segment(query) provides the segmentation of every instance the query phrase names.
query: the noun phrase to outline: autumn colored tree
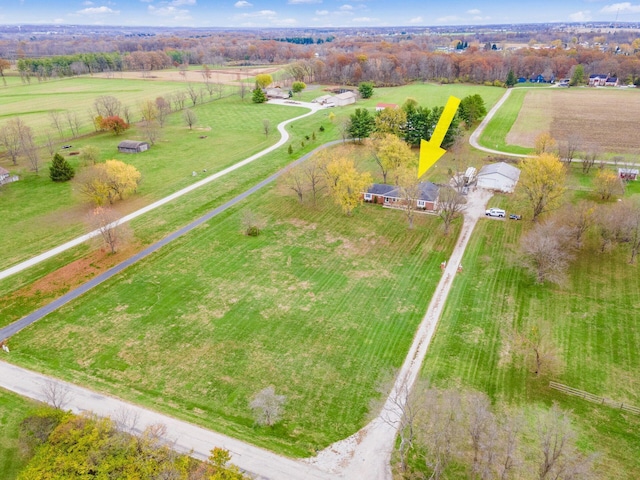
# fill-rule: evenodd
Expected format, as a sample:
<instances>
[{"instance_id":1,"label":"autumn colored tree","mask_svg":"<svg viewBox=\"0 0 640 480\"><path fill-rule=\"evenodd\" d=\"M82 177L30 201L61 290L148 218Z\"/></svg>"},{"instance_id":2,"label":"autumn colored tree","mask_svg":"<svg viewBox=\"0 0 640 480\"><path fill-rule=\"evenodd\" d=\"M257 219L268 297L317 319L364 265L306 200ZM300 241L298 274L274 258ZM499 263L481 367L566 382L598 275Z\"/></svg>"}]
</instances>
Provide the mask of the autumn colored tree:
<instances>
[{"instance_id":1,"label":"autumn colored tree","mask_svg":"<svg viewBox=\"0 0 640 480\"><path fill-rule=\"evenodd\" d=\"M532 220L536 221L541 214L559 206L565 191L566 175L565 167L555 154L544 153L536 157L524 159L521 165L521 173L518 184L518 194L531 207Z\"/></svg>"},{"instance_id":2,"label":"autumn colored tree","mask_svg":"<svg viewBox=\"0 0 640 480\"><path fill-rule=\"evenodd\" d=\"M50 172L50 177L52 181L57 182L62 182L70 180L74 177L75 173L74 169L64 157L57 152L53 157L52 163L49 168Z\"/></svg>"},{"instance_id":3,"label":"autumn colored tree","mask_svg":"<svg viewBox=\"0 0 640 480\"><path fill-rule=\"evenodd\" d=\"M347 216L351 216L353 211L362 201L362 193L371 185L372 181L371 175L367 172L359 172L356 168L354 161L346 157L339 157L332 160L326 165L325 170L328 186L335 203L341 206L343 211Z\"/></svg>"},{"instance_id":4,"label":"autumn colored tree","mask_svg":"<svg viewBox=\"0 0 640 480\"><path fill-rule=\"evenodd\" d=\"M387 183L388 175L393 172L403 168L408 169L412 166L416 165L417 161L416 155L412 151L409 145L395 135L390 133L376 136L370 140L373 157L380 169L383 179L383 183Z\"/></svg>"},{"instance_id":5,"label":"autumn colored tree","mask_svg":"<svg viewBox=\"0 0 640 480\"><path fill-rule=\"evenodd\" d=\"M293 93L298 95L304 90L308 87L307 86L304 82L300 81L294 81L291 86L292 91Z\"/></svg>"},{"instance_id":6,"label":"autumn colored tree","mask_svg":"<svg viewBox=\"0 0 640 480\"><path fill-rule=\"evenodd\" d=\"M407 122L406 112L402 109L398 108L385 108L378 112L375 117L375 121L374 132L381 134L391 134L400 137Z\"/></svg>"},{"instance_id":7,"label":"autumn colored tree","mask_svg":"<svg viewBox=\"0 0 640 480\"><path fill-rule=\"evenodd\" d=\"M100 119L100 127L102 130L111 131L117 136L131 127L121 117L117 116L108 116Z\"/></svg>"},{"instance_id":8,"label":"autumn colored tree","mask_svg":"<svg viewBox=\"0 0 640 480\"><path fill-rule=\"evenodd\" d=\"M79 189L82 195L88 200L97 206L101 206L107 202L110 204L119 199L123 199L136 191L141 179L141 173L133 166L117 160L107 160L105 163L97 164L82 171L77 180L79 184Z\"/></svg>"},{"instance_id":9,"label":"autumn colored tree","mask_svg":"<svg viewBox=\"0 0 640 480\"><path fill-rule=\"evenodd\" d=\"M534 141L534 150L536 155L540 155L544 153L553 153L556 149L557 143L556 141L549 132L543 132L536 137Z\"/></svg>"},{"instance_id":10,"label":"autumn colored tree","mask_svg":"<svg viewBox=\"0 0 640 480\"><path fill-rule=\"evenodd\" d=\"M2 77L3 83L6 87L6 79L4 75L4 71L9 69L11 65L9 61L5 59L0 58L0 77Z\"/></svg>"},{"instance_id":11,"label":"autumn colored tree","mask_svg":"<svg viewBox=\"0 0 640 480\"><path fill-rule=\"evenodd\" d=\"M146 100L141 103L139 107L141 115L144 121L151 122L155 120L158 116L158 110L156 102L150 100Z\"/></svg>"},{"instance_id":12,"label":"autumn colored tree","mask_svg":"<svg viewBox=\"0 0 640 480\"><path fill-rule=\"evenodd\" d=\"M602 169L596 173L593 184L594 191L599 195L602 200L610 200L612 197L624 195L625 189L624 183L616 173L610 170Z\"/></svg>"},{"instance_id":13,"label":"autumn colored tree","mask_svg":"<svg viewBox=\"0 0 640 480\"><path fill-rule=\"evenodd\" d=\"M269 74L258 74L255 78L255 82L257 87L261 88L265 88L269 86L269 85L273 83L273 79L271 75Z\"/></svg>"}]
</instances>

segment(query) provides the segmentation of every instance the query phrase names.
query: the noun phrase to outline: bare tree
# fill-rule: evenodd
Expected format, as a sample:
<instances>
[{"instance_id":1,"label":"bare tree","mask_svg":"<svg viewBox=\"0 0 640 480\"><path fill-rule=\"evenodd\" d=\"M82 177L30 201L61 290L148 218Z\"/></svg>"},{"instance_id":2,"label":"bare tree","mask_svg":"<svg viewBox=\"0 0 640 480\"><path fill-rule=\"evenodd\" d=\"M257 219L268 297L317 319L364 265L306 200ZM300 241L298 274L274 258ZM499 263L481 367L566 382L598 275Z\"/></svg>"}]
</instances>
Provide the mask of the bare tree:
<instances>
[{"instance_id":1,"label":"bare tree","mask_svg":"<svg viewBox=\"0 0 640 480\"><path fill-rule=\"evenodd\" d=\"M157 120L160 126L163 127L166 121L167 116L171 113L171 107L170 102L162 97L157 97L155 101L157 112Z\"/></svg>"},{"instance_id":2,"label":"bare tree","mask_svg":"<svg viewBox=\"0 0 640 480\"><path fill-rule=\"evenodd\" d=\"M31 128L25 125L20 132L20 136L21 150L24 155L28 160L32 170L38 174L39 169L40 161L39 149L34 142L33 135Z\"/></svg>"},{"instance_id":3,"label":"bare tree","mask_svg":"<svg viewBox=\"0 0 640 480\"><path fill-rule=\"evenodd\" d=\"M288 167L282 178L284 184L288 189L293 190L296 194L298 198L299 203L302 204L303 202L303 197L306 190L306 185L304 172L302 166L298 165L299 166Z\"/></svg>"},{"instance_id":4,"label":"bare tree","mask_svg":"<svg viewBox=\"0 0 640 480\"><path fill-rule=\"evenodd\" d=\"M524 267L535 275L536 283L543 283L547 281L561 285L565 280L566 273L572 256L569 248L570 240L570 233L567 228L552 221L547 221L536 225L522 236L520 245L521 261Z\"/></svg>"},{"instance_id":5,"label":"bare tree","mask_svg":"<svg viewBox=\"0 0 640 480\"><path fill-rule=\"evenodd\" d=\"M467 403L468 421L467 427L472 446L473 452L472 471L476 476L480 474L482 470L482 455L488 454L493 457L493 448L487 448L489 445L494 446L497 435L495 427L496 421L491 409L488 397L481 393L477 392L468 395L466 399Z\"/></svg>"},{"instance_id":6,"label":"bare tree","mask_svg":"<svg viewBox=\"0 0 640 480\"><path fill-rule=\"evenodd\" d=\"M559 217L557 221L560 225L564 225L568 229L568 233L574 242L574 248L578 249L582 248L583 239L587 232L592 228L595 223L596 213L596 205L592 202L582 200L575 204L568 204L559 211Z\"/></svg>"},{"instance_id":7,"label":"bare tree","mask_svg":"<svg viewBox=\"0 0 640 480\"><path fill-rule=\"evenodd\" d=\"M596 146L588 150L584 153L584 157L582 160L582 170L583 174L588 174L591 168L595 165L597 158L601 155L600 148Z\"/></svg>"},{"instance_id":8,"label":"bare tree","mask_svg":"<svg viewBox=\"0 0 640 480\"><path fill-rule=\"evenodd\" d=\"M45 402L57 409L63 410L71 399L71 394L68 388L60 382L53 380L47 380L42 385L41 390L45 400Z\"/></svg>"},{"instance_id":9,"label":"bare tree","mask_svg":"<svg viewBox=\"0 0 640 480\"><path fill-rule=\"evenodd\" d=\"M558 148L559 152L559 156L562 161L568 165L570 165L574 159L576 155L578 149L582 141L581 137L576 134L569 134L565 139L559 142Z\"/></svg>"},{"instance_id":10,"label":"bare tree","mask_svg":"<svg viewBox=\"0 0 640 480\"><path fill-rule=\"evenodd\" d=\"M120 101L116 97L108 95L102 95L97 98L94 102L94 108L98 116L106 117L113 116L120 116L122 106Z\"/></svg>"},{"instance_id":11,"label":"bare tree","mask_svg":"<svg viewBox=\"0 0 640 480\"><path fill-rule=\"evenodd\" d=\"M126 105L122 108L122 112L125 120L127 124L131 124L133 120L133 113L130 106Z\"/></svg>"},{"instance_id":12,"label":"bare tree","mask_svg":"<svg viewBox=\"0 0 640 480\"><path fill-rule=\"evenodd\" d=\"M179 91L174 92L172 96L172 98L174 105L174 110L177 111L184 109L187 96L186 94L187 93L182 90L177 90Z\"/></svg>"},{"instance_id":13,"label":"bare tree","mask_svg":"<svg viewBox=\"0 0 640 480\"><path fill-rule=\"evenodd\" d=\"M195 113L190 109L186 109L183 113L183 118L190 130L192 129L193 125L195 125L197 121L197 117Z\"/></svg>"},{"instance_id":14,"label":"bare tree","mask_svg":"<svg viewBox=\"0 0 640 480\"><path fill-rule=\"evenodd\" d=\"M141 128L144 134L145 139L152 145L156 143L160 137L160 127L158 122L154 121L146 121L142 124Z\"/></svg>"},{"instance_id":15,"label":"bare tree","mask_svg":"<svg viewBox=\"0 0 640 480\"><path fill-rule=\"evenodd\" d=\"M100 157L100 150L96 146L92 145L88 145L80 149L80 153L79 158L85 166L90 165L95 165L98 161Z\"/></svg>"},{"instance_id":16,"label":"bare tree","mask_svg":"<svg viewBox=\"0 0 640 480\"><path fill-rule=\"evenodd\" d=\"M422 185L416 175L415 172L409 169L403 169L397 176L399 190L402 201L402 207L405 213L408 223L408 229L414 229L414 219L417 208L417 203L421 196L422 192Z\"/></svg>"},{"instance_id":17,"label":"bare tree","mask_svg":"<svg viewBox=\"0 0 640 480\"><path fill-rule=\"evenodd\" d=\"M60 117L60 112L56 110L53 110L49 111L49 116L51 120L52 125L55 127L58 132L61 139L64 138L64 129L62 120Z\"/></svg>"},{"instance_id":18,"label":"bare tree","mask_svg":"<svg viewBox=\"0 0 640 480\"><path fill-rule=\"evenodd\" d=\"M240 74L238 72L237 77L238 92L242 101L243 100L244 100L247 95L249 91L249 85L245 82L242 79Z\"/></svg>"},{"instance_id":19,"label":"bare tree","mask_svg":"<svg viewBox=\"0 0 640 480\"><path fill-rule=\"evenodd\" d=\"M270 132L271 127L270 120L268 119L263 119L263 131L266 137L268 137Z\"/></svg>"},{"instance_id":20,"label":"bare tree","mask_svg":"<svg viewBox=\"0 0 640 480\"><path fill-rule=\"evenodd\" d=\"M137 430L140 417L139 412L135 410L122 407L115 412L111 417L115 424L118 429L123 432L133 435Z\"/></svg>"},{"instance_id":21,"label":"bare tree","mask_svg":"<svg viewBox=\"0 0 640 480\"><path fill-rule=\"evenodd\" d=\"M307 161L303 164L303 170L312 193L313 203L314 207L317 203L317 197L320 191L325 188L324 180L325 176L321 167L319 159L315 158Z\"/></svg>"},{"instance_id":22,"label":"bare tree","mask_svg":"<svg viewBox=\"0 0 640 480\"><path fill-rule=\"evenodd\" d=\"M53 134L48 128L45 132L45 147L52 158L56 151L55 141L53 137Z\"/></svg>"},{"instance_id":23,"label":"bare tree","mask_svg":"<svg viewBox=\"0 0 640 480\"><path fill-rule=\"evenodd\" d=\"M635 263L636 258L640 250L640 200L635 198L626 200L616 205L613 214L620 219L621 227L621 240L629 245L631 253L629 263Z\"/></svg>"},{"instance_id":24,"label":"bare tree","mask_svg":"<svg viewBox=\"0 0 640 480\"><path fill-rule=\"evenodd\" d=\"M193 106L196 106L197 103L200 95L198 90L196 89L194 85L190 83L187 87L187 94L191 100Z\"/></svg>"},{"instance_id":25,"label":"bare tree","mask_svg":"<svg viewBox=\"0 0 640 480\"><path fill-rule=\"evenodd\" d=\"M250 236L258 236L265 227L267 223L266 218L259 214L253 211L249 210L243 210L241 217L241 223L242 231L245 235Z\"/></svg>"},{"instance_id":26,"label":"bare tree","mask_svg":"<svg viewBox=\"0 0 640 480\"><path fill-rule=\"evenodd\" d=\"M550 323L541 320L534 322L532 326L519 329L508 333L507 338L511 343L511 347L517 352L523 355L533 366L533 373L537 376L543 373L547 374L556 373L560 366L558 349L552 337L552 328Z\"/></svg>"},{"instance_id":27,"label":"bare tree","mask_svg":"<svg viewBox=\"0 0 640 480\"><path fill-rule=\"evenodd\" d=\"M72 137L75 138L79 136L80 120L78 116L77 112L66 111L66 119L72 133Z\"/></svg>"},{"instance_id":28,"label":"bare tree","mask_svg":"<svg viewBox=\"0 0 640 480\"><path fill-rule=\"evenodd\" d=\"M448 235L450 227L454 219L458 217L466 208L466 198L455 189L449 186L440 187L438 202L438 213L443 222L444 234Z\"/></svg>"},{"instance_id":29,"label":"bare tree","mask_svg":"<svg viewBox=\"0 0 640 480\"><path fill-rule=\"evenodd\" d=\"M118 216L111 208L99 206L93 209L91 223L94 229L99 231L101 237L104 243L109 249L111 254L115 254L119 248L129 236L129 231L126 225L121 223Z\"/></svg>"},{"instance_id":30,"label":"bare tree","mask_svg":"<svg viewBox=\"0 0 640 480\"><path fill-rule=\"evenodd\" d=\"M583 456L575 447L575 440L576 436L572 428L568 414L563 412L555 402L548 411L540 415L537 420L539 445L537 477L539 480L554 479L579 479L586 480L593 477L592 467L594 456Z\"/></svg>"},{"instance_id":31,"label":"bare tree","mask_svg":"<svg viewBox=\"0 0 640 480\"><path fill-rule=\"evenodd\" d=\"M274 386L269 386L257 393L250 402L250 407L254 414L256 423L261 426L272 426L280 420L282 413L282 408L286 401L286 396L276 394Z\"/></svg>"},{"instance_id":32,"label":"bare tree","mask_svg":"<svg viewBox=\"0 0 640 480\"><path fill-rule=\"evenodd\" d=\"M21 151L21 134L22 130L25 126L23 121L18 117L8 120L6 124L0 127L0 144L5 147L6 152L11 159L13 165L17 165L17 160Z\"/></svg>"}]
</instances>

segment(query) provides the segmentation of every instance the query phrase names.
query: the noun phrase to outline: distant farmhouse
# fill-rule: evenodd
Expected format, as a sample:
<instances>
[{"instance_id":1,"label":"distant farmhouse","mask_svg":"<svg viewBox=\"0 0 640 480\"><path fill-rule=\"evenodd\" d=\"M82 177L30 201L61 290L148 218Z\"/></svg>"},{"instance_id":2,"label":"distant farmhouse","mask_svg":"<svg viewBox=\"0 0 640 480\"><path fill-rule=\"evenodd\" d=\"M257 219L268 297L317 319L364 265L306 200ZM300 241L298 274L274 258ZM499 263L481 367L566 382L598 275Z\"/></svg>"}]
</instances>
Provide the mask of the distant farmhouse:
<instances>
[{"instance_id":1,"label":"distant farmhouse","mask_svg":"<svg viewBox=\"0 0 640 480\"><path fill-rule=\"evenodd\" d=\"M378 103L376 106L376 111L381 111L387 108L392 109L397 109L398 107L398 105L397 104L387 103Z\"/></svg>"},{"instance_id":2,"label":"distant farmhouse","mask_svg":"<svg viewBox=\"0 0 640 480\"><path fill-rule=\"evenodd\" d=\"M149 143L140 141L124 140L119 143L118 148L119 153L140 153L145 151L149 149Z\"/></svg>"},{"instance_id":3,"label":"distant farmhouse","mask_svg":"<svg viewBox=\"0 0 640 480\"><path fill-rule=\"evenodd\" d=\"M504 162L487 165L481 168L477 175L477 186L481 188L508 193L513 192L520 176L520 170L513 166Z\"/></svg>"},{"instance_id":4,"label":"distant farmhouse","mask_svg":"<svg viewBox=\"0 0 640 480\"><path fill-rule=\"evenodd\" d=\"M406 201L402 195L399 187L385 184L373 184L363 195L364 202L374 203L393 208L404 208ZM415 208L426 211L433 211L437 210L437 204L439 193L439 186L427 181L419 183L419 194L415 201Z\"/></svg>"},{"instance_id":5,"label":"distant farmhouse","mask_svg":"<svg viewBox=\"0 0 640 480\"><path fill-rule=\"evenodd\" d=\"M621 180L628 181L636 181L640 172L639 169L625 168L619 168L618 171L618 175Z\"/></svg>"},{"instance_id":6,"label":"distant farmhouse","mask_svg":"<svg viewBox=\"0 0 640 480\"><path fill-rule=\"evenodd\" d=\"M10 183L19 180L19 177L15 175L11 175L10 172L2 167L0 167L0 185L2 185Z\"/></svg>"},{"instance_id":7,"label":"distant farmhouse","mask_svg":"<svg viewBox=\"0 0 640 480\"><path fill-rule=\"evenodd\" d=\"M589 76L589 86L595 86L593 87L604 86L612 86L614 87L619 85L618 77L611 77L607 75L599 74L593 74Z\"/></svg>"},{"instance_id":8,"label":"distant farmhouse","mask_svg":"<svg viewBox=\"0 0 640 480\"><path fill-rule=\"evenodd\" d=\"M311 101L327 107L347 106L356 102L356 94L351 91L347 91L336 95L324 95L317 98Z\"/></svg>"}]
</instances>

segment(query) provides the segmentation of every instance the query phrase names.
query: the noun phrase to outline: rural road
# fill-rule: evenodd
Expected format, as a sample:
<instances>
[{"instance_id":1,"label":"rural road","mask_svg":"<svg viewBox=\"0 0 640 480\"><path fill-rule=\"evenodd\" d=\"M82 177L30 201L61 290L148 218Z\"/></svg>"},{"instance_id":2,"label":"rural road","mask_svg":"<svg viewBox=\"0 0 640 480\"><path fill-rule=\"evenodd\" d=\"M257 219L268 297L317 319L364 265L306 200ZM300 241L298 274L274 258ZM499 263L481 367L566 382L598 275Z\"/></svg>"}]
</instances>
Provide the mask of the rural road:
<instances>
[{"instance_id":1,"label":"rural road","mask_svg":"<svg viewBox=\"0 0 640 480\"><path fill-rule=\"evenodd\" d=\"M324 108L314 103L277 101L273 100L268 103L301 107L310 109L310 111L300 116L285 121L278 124L277 128L281 135L280 141L260 152L203 179L153 203L121 218L113 223L125 223L168 203L232 172L260 158L285 144L290 139L285 127L290 123L311 115ZM83 243L90 239L100 235L99 230L94 230L45 252L13 266L0 272L0 280L4 279Z\"/></svg>"}]
</instances>

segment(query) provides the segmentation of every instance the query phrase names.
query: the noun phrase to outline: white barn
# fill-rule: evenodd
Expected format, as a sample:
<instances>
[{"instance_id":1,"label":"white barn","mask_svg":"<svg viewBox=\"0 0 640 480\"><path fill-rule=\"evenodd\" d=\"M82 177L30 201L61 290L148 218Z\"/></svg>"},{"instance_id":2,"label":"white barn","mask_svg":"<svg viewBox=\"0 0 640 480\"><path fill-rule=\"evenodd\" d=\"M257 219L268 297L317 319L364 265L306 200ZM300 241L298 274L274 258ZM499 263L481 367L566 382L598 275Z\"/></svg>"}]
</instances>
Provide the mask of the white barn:
<instances>
[{"instance_id":1,"label":"white barn","mask_svg":"<svg viewBox=\"0 0 640 480\"><path fill-rule=\"evenodd\" d=\"M481 188L508 193L513 192L520 176L520 170L513 166L504 162L500 162L495 164L486 165L482 167L477 175L477 186Z\"/></svg>"}]
</instances>

